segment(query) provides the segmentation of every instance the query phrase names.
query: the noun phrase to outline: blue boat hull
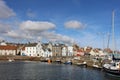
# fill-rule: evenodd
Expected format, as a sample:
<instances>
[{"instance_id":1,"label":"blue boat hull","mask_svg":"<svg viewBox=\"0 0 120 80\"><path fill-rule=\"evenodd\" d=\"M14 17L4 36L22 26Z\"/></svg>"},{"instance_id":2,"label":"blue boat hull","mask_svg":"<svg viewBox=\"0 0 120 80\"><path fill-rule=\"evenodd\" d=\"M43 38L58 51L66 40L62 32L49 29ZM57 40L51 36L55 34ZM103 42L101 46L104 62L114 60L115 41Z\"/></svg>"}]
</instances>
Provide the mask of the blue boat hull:
<instances>
[{"instance_id":1,"label":"blue boat hull","mask_svg":"<svg viewBox=\"0 0 120 80\"><path fill-rule=\"evenodd\" d=\"M68 64L72 65L72 62L66 62L63 64Z\"/></svg>"}]
</instances>

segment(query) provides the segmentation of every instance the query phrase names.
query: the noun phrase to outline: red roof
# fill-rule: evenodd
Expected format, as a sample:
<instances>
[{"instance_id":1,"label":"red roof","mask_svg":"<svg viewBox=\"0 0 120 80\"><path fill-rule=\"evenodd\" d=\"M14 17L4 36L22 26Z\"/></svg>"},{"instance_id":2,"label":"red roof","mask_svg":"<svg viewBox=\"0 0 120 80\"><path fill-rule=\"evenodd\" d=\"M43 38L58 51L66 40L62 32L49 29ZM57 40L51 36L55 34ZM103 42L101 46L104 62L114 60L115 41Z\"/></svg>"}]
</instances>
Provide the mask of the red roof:
<instances>
[{"instance_id":1,"label":"red roof","mask_svg":"<svg viewBox=\"0 0 120 80\"><path fill-rule=\"evenodd\" d=\"M9 45L3 46L4 45L0 46L0 50L17 50L17 47L15 46L11 46Z\"/></svg>"}]
</instances>

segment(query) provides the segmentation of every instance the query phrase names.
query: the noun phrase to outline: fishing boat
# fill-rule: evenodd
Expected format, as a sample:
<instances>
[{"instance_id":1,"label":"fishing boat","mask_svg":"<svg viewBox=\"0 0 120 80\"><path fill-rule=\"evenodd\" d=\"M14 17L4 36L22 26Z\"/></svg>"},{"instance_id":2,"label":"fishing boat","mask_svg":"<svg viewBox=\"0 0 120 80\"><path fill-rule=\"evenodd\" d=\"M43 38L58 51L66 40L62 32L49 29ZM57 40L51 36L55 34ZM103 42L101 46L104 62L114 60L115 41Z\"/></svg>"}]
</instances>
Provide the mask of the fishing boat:
<instances>
[{"instance_id":1,"label":"fishing boat","mask_svg":"<svg viewBox=\"0 0 120 80\"><path fill-rule=\"evenodd\" d=\"M108 73L116 75L120 75L120 61L118 62L116 61L112 61L112 62L108 64L104 64L103 67L104 71L108 72Z\"/></svg>"}]
</instances>

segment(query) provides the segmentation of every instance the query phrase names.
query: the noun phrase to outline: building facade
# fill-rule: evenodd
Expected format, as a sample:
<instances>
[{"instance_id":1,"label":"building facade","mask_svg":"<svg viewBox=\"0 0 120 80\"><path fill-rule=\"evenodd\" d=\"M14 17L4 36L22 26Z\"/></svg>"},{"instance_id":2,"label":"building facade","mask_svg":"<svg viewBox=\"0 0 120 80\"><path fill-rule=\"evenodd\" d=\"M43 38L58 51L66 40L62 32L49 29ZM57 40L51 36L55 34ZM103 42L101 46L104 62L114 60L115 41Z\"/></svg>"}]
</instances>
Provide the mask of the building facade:
<instances>
[{"instance_id":1,"label":"building facade","mask_svg":"<svg viewBox=\"0 0 120 80\"><path fill-rule=\"evenodd\" d=\"M64 46L64 44L53 44L52 47L52 56L59 57L63 56L62 55L62 49Z\"/></svg>"},{"instance_id":2,"label":"building facade","mask_svg":"<svg viewBox=\"0 0 120 80\"><path fill-rule=\"evenodd\" d=\"M42 46L40 42L36 43L30 43L25 46L25 51L24 51L26 56L40 57L42 57L44 54L44 49L43 51Z\"/></svg>"},{"instance_id":3,"label":"building facade","mask_svg":"<svg viewBox=\"0 0 120 80\"><path fill-rule=\"evenodd\" d=\"M69 46L67 47L68 49L68 56L73 56L74 55L73 52L73 46Z\"/></svg>"},{"instance_id":4,"label":"building facade","mask_svg":"<svg viewBox=\"0 0 120 80\"><path fill-rule=\"evenodd\" d=\"M64 46L62 49L62 56L68 56L68 51L67 46Z\"/></svg>"},{"instance_id":5,"label":"building facade","mask_svg":"<svg viewBox=\"0 0 120 80\"><path fill-rule=\"evenodd\" d=\"M17 51L17 47L16 46L4 45L0 45L0 55L16 55Z\"/></svg>"}]
</instances>

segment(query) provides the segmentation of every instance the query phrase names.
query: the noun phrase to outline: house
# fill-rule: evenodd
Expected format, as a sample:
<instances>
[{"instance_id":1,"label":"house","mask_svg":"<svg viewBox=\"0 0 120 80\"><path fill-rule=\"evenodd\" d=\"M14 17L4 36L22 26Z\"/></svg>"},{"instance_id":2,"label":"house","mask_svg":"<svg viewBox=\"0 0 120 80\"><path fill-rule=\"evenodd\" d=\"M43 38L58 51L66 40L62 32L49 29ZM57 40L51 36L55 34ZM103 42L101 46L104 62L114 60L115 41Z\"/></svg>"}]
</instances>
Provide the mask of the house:
<instances>
[{"instance_id":1,"label":"house","mask_svg":"<svg viewBox=\"0 0 120 80\"><path fill-rule=\"evenodd\" d=\"M37 56L42 57L43 57L44 53L43 47L41 42L38 42L36 46L36 52Z\"/></svg>"},{"instance_id":2,"label":"house","mask_svg":"<svg viewBox=\"0 0 120 80\"><path fill-rule=\"evenodd\" d=\"M28 56L38 57L42 57L44 54L44 49L43 51L42 46L40 42L36 43L30 43L25 46L25 55Z\"/></svg>"},{"instance_id":3,"label":"house","mask_svg":"<svg viewBox=\"0 0 120 80\"><path fill-rule=\"evenodd\" d=\"M87 47L84 48L85 55L90 55L90 52L93 50L92 47L87 46Z\"/></svg>"},{"instance_id":4,"label":"house","mask_svg":"<svg viewBox=\"0 0 120 80\"><path fill-rule=\"evenodd\" d=\"M84 49L83 48L79 48L81 49L77 50L77 52L76 56L83 56L84 54Z\"/></svg>"},{"instance_id":5,"label":"house","mask_svg":"<svg viewBox=\"0 0 120 80\"><path fill-rule=\"evenodd\" d=\"M17 47L16 46L6 45L0 45L0 55L16 55L17 49Z\"/></svg>"},{"instance_id":6,"label":"house","mask_svg":"<svg viewBox=\"0 0 120 80\"><path fill-rule=\"evenodd\" d=\"M55 43L57 44L53 44L52 47L52 56L59 57L63 56L62 55L62 48L64 45L65 44Z\"/></svg>"},{"instance_id":7,"label":"house","mask_svg":"<svg viewBox=\"0 0 120 80\"><path fill-rule=\"evenodd\" d=\"M36 51L36 47L37 43L30 43L26 45L25 48L25 55L28 56L37 56Z\"/></svg>"},{"instance_id":8,"label":"house","mask_svg":"<svg viewBox=\"0 0 120 80\"><path fill-rule=\"evenodd\" d=\"M71 46L66 47L68 48L68 56L73 56L73 47Z\"/></svg>"},{"instance_id":9,"label":"house","mask_svg":"<svg viewBox=\"0 0 120 80\"><path fill-rule=\"evenodd\" d=\"M52 57L52 51L48 48L47 47L44 51L44 53L43 57Z\"/></svg>"},{"instance_id":10,"label":"house","mask_svg":"<svg viewBox=\"0 0 120 80\"><path fill-rule=\"evenodd\" d=\"M47 48L51 50L52 52L52 44L53 43L49 42Z\"/></svg>"},{"instance_id":11,"label":"house","mask_svg":"<svg viewBox=\"0 0 120 80\"><path fill-rule=\"evenodd\" d=\"M42 45L44 52L43 57L52 57L52 45L49 41L49 43L43 43Z\"/></svg>"},{"instance_id":12,"label":"house","mask_svg":"<svg viewBox=\"0 0 120 80\"><path fill-rule=\"evenodd\" d=\"M73 47L73 55L76 56L78 52L79 48L80 47L76 44L74 44Z\"/></svg>"},{"instance_id":13,"label":"house","mask_svg":"<svg viewBox=\"0 0 120 80\"><path fill-rule=\"evenodd\" d=\"M95 51L92 49L89 53L91 54L89 55L96 56L97 55Z\"/></svg>"},{"instance_id":14,"label":"house","mask_svg":"<svg viewBox=\"0 0 120 80\"><path fill-rule=\"evenodd\" d=\"M63 46L65 47L62 47L62 56L68 56L68 51L67 46Z\"/></svg>"}]
</instances>

